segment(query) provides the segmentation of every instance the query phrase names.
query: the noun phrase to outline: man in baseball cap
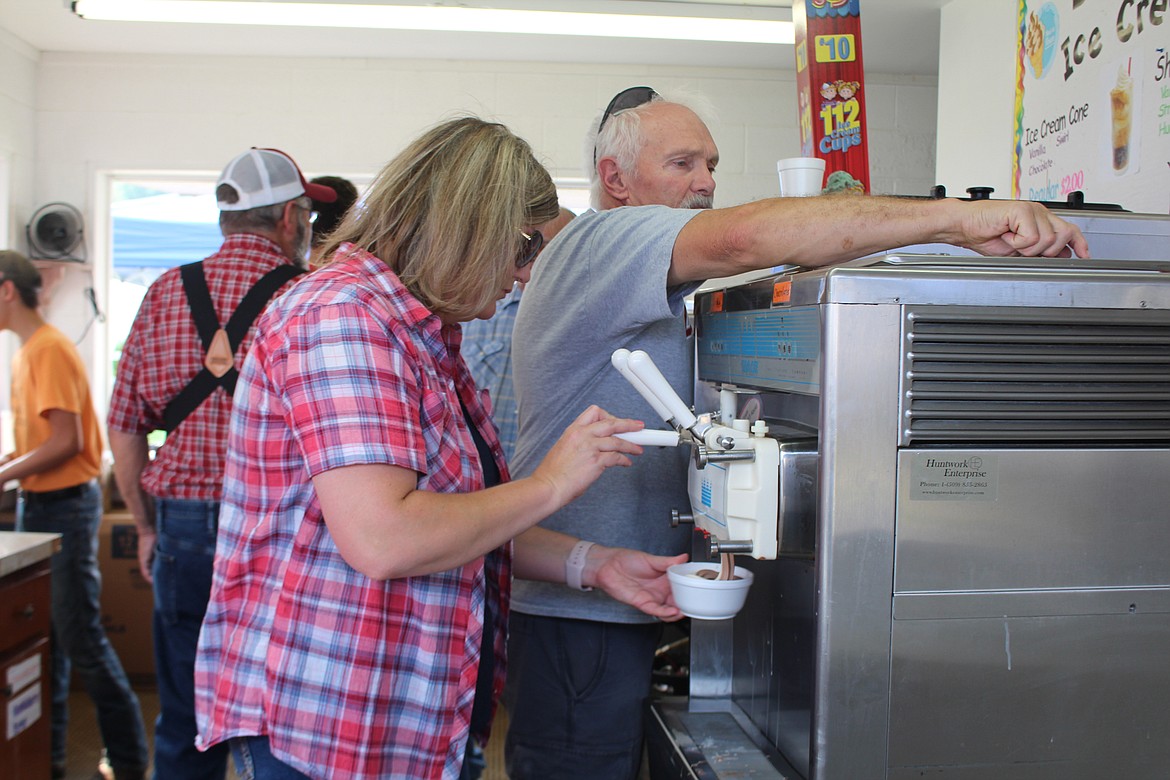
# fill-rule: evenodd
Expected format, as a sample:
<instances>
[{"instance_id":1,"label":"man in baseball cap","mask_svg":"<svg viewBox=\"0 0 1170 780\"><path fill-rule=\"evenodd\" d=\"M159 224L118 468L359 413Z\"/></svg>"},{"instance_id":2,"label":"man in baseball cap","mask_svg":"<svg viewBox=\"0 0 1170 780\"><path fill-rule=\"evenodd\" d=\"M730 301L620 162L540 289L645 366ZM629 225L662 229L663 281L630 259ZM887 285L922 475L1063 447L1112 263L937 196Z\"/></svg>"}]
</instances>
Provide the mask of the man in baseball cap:
<instances>
[{"instance_id":1,"label":"man in baseball cap","mask_svg":"<svg viewBox=\"0 0 1170 780\"><path fill-rule=\"evenodd\" d=\"M196 642L209 596L234 382L254 335L253 323L267 301L289 287L307 264L313 201L332 202L338 197L332 188L307 182L292 157L276 149L252 148L235 157L224 169L215 187L224 242L217 252L202 262L168 270L149 288L123 349L107 422L118 487L138 527L138 558L143 576L154 583L154 645L160 710L155 730L154 777L167 780L225 777L228 749L225 743L202 753L195 748L194 665ZM151 460L146 435L157 429L168 431L165 442Z\"/></svg>"},{"instance_id":2,"label":"man in baseball cap","mask_svg":"<svg viewBox=\"0 0 1170 780\"><path fill-rule=\"evenodd\" d=\"M216 191L218 208L222 211L240 211L287 202L306 194L310 199L330 203L336 201L337 193L328 186L307 182L293 159L280 150L254 147L235 158L227 165L219 178Z\"/></svg>"}]
</instances>

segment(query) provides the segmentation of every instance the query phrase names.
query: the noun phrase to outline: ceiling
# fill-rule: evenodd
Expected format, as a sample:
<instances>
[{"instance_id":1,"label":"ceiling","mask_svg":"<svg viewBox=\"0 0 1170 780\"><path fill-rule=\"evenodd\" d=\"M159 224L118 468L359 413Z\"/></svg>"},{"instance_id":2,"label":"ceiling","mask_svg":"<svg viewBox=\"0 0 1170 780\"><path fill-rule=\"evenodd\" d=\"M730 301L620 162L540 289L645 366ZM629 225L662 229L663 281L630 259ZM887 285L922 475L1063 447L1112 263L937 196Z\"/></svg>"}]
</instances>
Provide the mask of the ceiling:
<instances>
[{"instance_id":1,"label":"ceiling","mask_svg":"<svg viewBox=\"0 0 1170 780\"><path fill-rule=\"evenodd\" d=\"M41 52L102 52L159 54L297 56L650 64L706 67L793 68L792 46L531 35L275 27L86 21L72 14L68 0L0 0L0 26ZM868 72L938 76L938 37L940 10L949 0L862 0L863 57ZM523 0L454 0L461 5L540 8L562 10L710 15L720 4L736 15L773 14L764 18L789 18L790 0L554 0L536 3ZM436 0L427 4L453 4L448 0Z\"/></svg>"}]
</instances>

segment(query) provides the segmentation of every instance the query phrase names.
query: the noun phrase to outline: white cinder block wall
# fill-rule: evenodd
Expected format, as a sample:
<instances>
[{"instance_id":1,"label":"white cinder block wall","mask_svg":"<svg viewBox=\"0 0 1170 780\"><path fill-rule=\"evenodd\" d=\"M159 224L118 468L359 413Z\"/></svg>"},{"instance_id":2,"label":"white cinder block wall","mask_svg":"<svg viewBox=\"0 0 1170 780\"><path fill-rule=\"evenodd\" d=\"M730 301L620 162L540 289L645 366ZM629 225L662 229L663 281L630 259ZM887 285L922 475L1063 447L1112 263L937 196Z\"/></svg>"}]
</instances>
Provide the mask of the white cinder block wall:
<instances>
[{"instance_id":1,"label":"white cinder block wall","mask_svg":"<svg viewBox=\"0 0 1170 780\"><path fill-rule=\"evenodd\" d=\"M34 168L36 121L36 74L38 55L36 51L0 27L0 248L23 247L23 227L34 201ZM9 396L11 355L17 343L15 337L10 334L0 337L0 455L10 452L13 445L11 427L6 424Z\"/></svg>"},{"instance_id":2,"label":"white cinder block wall","mask_svg":"<svg viewBox=\"0 0 1170 780\"><path fill-rule=\"evenodd\" d=\"M14 90L34 105L22 111L36 118L32 186L14 194L10 224L21 229L37 204L60 200L78 205L88 217L91 269L72 271L54 297L49 317L67 332L79 336L89 317L81 295L93 285L104 305L104 232L93 223L101 205L101 174L117 171L218 171L233 155L252 145L280 147L296 157L308 175L373 173L422 129L446 117L467 112L506 123L528 140L555 177L582 177L584 127L618 89L642 82L664 90L682 88L705 95L717 112L711 130L721 150L716 205L731 205L776 194L775 159L799 153L794 75L790 71L538 63L113 55L19 51L21 42L0 35L0 58L21 60L26 75L15 78ZM883 74L867 75L869 136L873 190L881 193L924 194L933 183L937 86L933 79ZM90 330L79 348L91 365L106 358L100 326ZM29 142L0 123L0 150L18 145L17 154L30 154ZM109 389L94 386L99 405Z\"/></svg>"},{"instance_id":3,"label":"white cinder block wall","mask_svg":"<svg viewBox=\"0 0 1170 780\"><path fill-rule=\"evenodd\" d=\"M4 191L0 191L0 249L12 245L16 238L17 211L23 212L31 198L34 185L34 168L36 113L35 85L38 56L35 50L0 27L0 176L7 178Z\"/></svg>"},{"instance_id":4,"label":"white cinder block wall","mask_svg":"<svg viewBox=\"0 0 1170 780\"><path fill-rule=\"evenodd\" d=\"M38 134L37 179L47 197L54 191L75 199L84 198L95 170L105 168L218 168L239 150L254 143L284 147L310 171L373 172L422 129L447 116L467 112L502 121L528 140L555 176L582 176L584 127L618 89L640 82L662 89L683 88L708 97L716 112L713 132L722 154L718 175L720 204L729 205L776 194L774 160L798 153L794 79L790 71L603 66L576 64L320 59L202 58L48 53L42 56L38 72ZM932 79L867 75L871 157L876 192L917 192L933 183L937 84Z\"/></svg>"},{"instance_id":5,"label":"white cinder block wall","mask_svg":"<svg viewBox=\"0 0 1170 780\"><path fill-rule=\"evenodd\" d=\"M995 189L995 198L1011 198L1014 131L1016 66L1018 53L1017 0L953 0L941 9L940 49L949 54L940 60L938 96L937 146L938 154L937 178L950 194L965 197L967 186L989 186Z\"/></svg>"}]
</instances>

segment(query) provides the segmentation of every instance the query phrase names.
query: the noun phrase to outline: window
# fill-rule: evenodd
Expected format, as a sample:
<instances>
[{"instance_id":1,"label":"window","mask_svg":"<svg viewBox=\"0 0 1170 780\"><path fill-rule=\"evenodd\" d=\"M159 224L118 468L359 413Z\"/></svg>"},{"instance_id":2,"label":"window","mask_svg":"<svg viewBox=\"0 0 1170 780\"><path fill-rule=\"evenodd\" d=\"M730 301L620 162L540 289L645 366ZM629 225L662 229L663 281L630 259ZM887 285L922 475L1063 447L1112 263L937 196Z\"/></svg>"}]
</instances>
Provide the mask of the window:
<instances>
[{"instance_id":1,"label":"window","mask_svg":"<svg viewBox=\"0 0 1170 780\"><path fill-rule=\"evenodd\" d=\"M109 330L111 385L121 350L142 300L150 284L167 270L178 265L201 260L215 251L222 241L218 225L218 212L212 191L213 181L177 181L116 179L111 182L110 211L111 255L109 285L108 326Z\"/></svg>"},{"instance_id":2,"label":"window","mask_svg":"<svg viewBox=\"0 0 1170 780\"><path fill-rule=\"evenodd\" d=\"M150 284L169 268L203 259L214 252L222 242L213 190L216 174L173 175L141 173L115 173L107 175L103 190L108 203L109 252L106 339L108 353L98 363L109 367L108 375L95 378L95 398L109 399L121 350L143 298ZM561 204L578 214L589 208L588 180L577 178L555 179ZM373 177L348 176L362 193Z\"/></svg>"}]
</instances>

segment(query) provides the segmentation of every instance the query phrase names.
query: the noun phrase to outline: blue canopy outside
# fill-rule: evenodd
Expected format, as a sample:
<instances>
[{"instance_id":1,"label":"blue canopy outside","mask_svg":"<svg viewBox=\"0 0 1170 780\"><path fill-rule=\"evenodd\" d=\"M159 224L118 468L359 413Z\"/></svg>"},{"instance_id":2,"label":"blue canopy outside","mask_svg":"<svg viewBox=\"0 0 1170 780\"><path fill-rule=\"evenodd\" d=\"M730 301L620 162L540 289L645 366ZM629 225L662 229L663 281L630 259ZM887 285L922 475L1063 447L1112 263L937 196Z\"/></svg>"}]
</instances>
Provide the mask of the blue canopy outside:
<instances>
[{"instance_id":1,"label":"blue canopy outside","mask_svg":"<svg viewBox=\"0 0 1170 780\"><path fill-rule=\"evenodd\" d=\"M113 216L113 264L115 273L122 279L154 278L171 267L202 260L215 251L223 241L218 224L191 222L177 222Z\"/></svg>"}]
</instances>

